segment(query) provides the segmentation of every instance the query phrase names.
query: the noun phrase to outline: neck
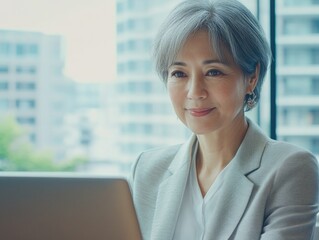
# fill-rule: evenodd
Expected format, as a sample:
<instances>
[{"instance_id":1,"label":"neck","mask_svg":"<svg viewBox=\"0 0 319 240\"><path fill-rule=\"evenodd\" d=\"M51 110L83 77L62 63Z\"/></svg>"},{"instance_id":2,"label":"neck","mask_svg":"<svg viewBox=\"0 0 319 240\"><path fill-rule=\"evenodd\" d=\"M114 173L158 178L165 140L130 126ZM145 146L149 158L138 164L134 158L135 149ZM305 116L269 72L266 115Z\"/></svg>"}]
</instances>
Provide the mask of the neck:
<instances>
[{"instance_id":1,"label":"neck","mask_svg":"<svg viewBox=\"0 0 319 240\"><path fill-rule=\"evenodd\" d=\"M199 147L197 154L197 171L203 171L208 173L214 171L220 171L232 160L236 153L246 133L248 126L248 124L245 118L240 120L233 123L227 127L221 130L205 135L198 135Z\"/></svg>"}]
</instances>

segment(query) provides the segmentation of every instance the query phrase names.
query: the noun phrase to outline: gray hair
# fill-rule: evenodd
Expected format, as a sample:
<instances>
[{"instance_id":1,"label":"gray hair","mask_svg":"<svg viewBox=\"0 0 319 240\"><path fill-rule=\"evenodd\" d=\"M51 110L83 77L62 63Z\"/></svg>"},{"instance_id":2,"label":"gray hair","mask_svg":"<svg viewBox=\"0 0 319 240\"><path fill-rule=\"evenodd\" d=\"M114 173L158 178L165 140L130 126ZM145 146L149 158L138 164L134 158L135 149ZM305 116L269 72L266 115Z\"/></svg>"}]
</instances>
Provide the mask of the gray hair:
<instances>
[{"instance_id":1,"label":"gray hair","mask_svg":"<svg viewBox=\"0 0 319 240\"><path fill-rule=\"evenodd\" d=\"M155 39L153 53L156 70L162 79L166 84L168 76L168 69L174 61L179 51L189 36L194 33L200 30L204 30L208 31L211 43L213 49L221 60L226 60L228 54L232 56L233 60L241 69L244 75L250 75L254 73L258 64L260 68L257 85L254 90L256 97L256 102L258 102L263 81L267 71L271 54L270 49L262 28L252 13L242 4L235 0L187 0L177 5L162 24Z\"/></svg>"}]
</instances>

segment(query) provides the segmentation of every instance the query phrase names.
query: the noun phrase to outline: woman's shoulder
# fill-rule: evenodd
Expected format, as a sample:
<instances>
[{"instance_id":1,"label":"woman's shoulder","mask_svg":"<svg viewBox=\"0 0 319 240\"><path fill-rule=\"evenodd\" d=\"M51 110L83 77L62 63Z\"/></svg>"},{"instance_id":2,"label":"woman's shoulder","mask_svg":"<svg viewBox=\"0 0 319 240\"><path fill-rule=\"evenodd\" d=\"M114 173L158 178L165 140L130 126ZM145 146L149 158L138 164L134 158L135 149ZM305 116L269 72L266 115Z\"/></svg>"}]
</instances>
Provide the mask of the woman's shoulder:
<instances>
[{"instance_id":1,"label":"woman's shoulder","mask_svg":"<svg viewBox=\"0 0 319 240\"><path fill-rule=\"evenodd\" d=\"M142 152L141 153L139 157L139 158L144 159L142 158L147 158L151 157L151 159L155 159L154 160L159 158L163 159L163 157L165 158L169 158L175 155L180 148L182 144L175 144L177 145L172 145L168 146L158 147L146 150Z\"/></svg>"},{"instance_id":2,"label":"woman's shoulder","mask_svg":"<svg viewBox=\"0 0 319 240\"><path fill-rule=\"evenodd\" d=\"M302 165L307 165L313 167L317 169L318 162L314 155L309 151L301 147L294 144L290 143L284 141L274 140L268 137L259 126L249 119L247 119L249 123L249 128L246 135L241 148L242 152L241 156L245 159L249 158L256 163L260 164L261 169L266 169L270 173L276 171L282 167L286 167L288 165L295 169Z\"/></svg>"},{"instance_id":3,"label":"woman's shoulder","mask_svg":"<svg viewBox=\"0 0 319 240\"><path fill-rule=\"evenodd\" d=\"M157 180L158 180L166 176L168 169L177 153L182 145L183 144L175 145L155 148L144 151L139 155L133 164L131 174L131 178L146 181L156 178L154 178L155 175Z\"/></svg>"},{"instance_id":4,"label":"woman's shoulder","mask_svg":"<svg viewBox=\"0 0 319 240\"><path fill-rule=\"evenodd\" d=\"M135 164L137 167L141 167L144 169L154 170L150 168L159 169L167 169L171 163L181 146L181 144L177 145L167 146L163 147L159 147L147 150L142 152L138 157Z\"/></svg>"},{"instance_id":5,"label":"woman's shoulder","mask_svg":"<svg viewBox=\"0 0 319 240\"><path fill-rule=\"evenodd\" d=\"M301 154L302 155L308 156L312 158L314 158L314 155L308 150L300 146L296 145L295 144L283 141L275 140L270 139L267 144L265 150L267 152L269 152L276 156L277 155L282 156L289 157Z\"/></svg>"},{"instance_id":6,"label":"woman's shoulder","mask_svg":"<svg viewBox=\"0 0 319 240\"><path fill-rule=\"evenodd\" d=\"M311 152L304 148L291 143L275 140L270 140L266 145L263 155L263 158L270 162L273 166L277 165L278 167L283 166L287 167L288 164L292 167L303 167L308 166L317 169L318 167L318 162L315 156Z\"/></svg>"}]
</instances>

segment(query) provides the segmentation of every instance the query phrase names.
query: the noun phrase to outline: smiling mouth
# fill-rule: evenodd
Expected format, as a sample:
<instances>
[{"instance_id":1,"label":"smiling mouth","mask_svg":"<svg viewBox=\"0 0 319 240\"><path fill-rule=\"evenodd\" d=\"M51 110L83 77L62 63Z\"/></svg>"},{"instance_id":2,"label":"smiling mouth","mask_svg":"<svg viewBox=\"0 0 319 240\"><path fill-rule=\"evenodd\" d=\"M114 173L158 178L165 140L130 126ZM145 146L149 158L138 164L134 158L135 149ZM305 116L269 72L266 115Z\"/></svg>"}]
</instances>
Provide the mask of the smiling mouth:
<instances>
[{"instance_id":1,"label":"smiling mouth","mask_svg":"<svg viewBox=\"0 0 319 240\"><path fill-rule=\"evenodd\" d=\"M199 117L205 116L212 112L215 108L189 108L191 109L187 109L187 110L192 116Z\"/></svg>"}]
</instances>

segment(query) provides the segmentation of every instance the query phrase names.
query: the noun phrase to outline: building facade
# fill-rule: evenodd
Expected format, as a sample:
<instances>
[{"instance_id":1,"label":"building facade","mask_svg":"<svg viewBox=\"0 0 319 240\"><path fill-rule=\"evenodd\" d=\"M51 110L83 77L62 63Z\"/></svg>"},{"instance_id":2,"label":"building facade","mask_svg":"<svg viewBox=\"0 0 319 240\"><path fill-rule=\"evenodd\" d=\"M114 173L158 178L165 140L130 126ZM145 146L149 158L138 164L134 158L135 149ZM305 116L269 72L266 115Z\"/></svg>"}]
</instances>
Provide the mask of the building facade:
<instances>
[{"instance_id":1,"label":"building facade","mask_svg":"<svg viewBox=\"0 0 319 240\"><path fill-rule=\"evenodd\" d=\"M307 0L303 1L291 0L285 0L283 1L277 1L276 15L277 15L277 107L278 122L277 133L279 139L294 143L303 146L319 156L319 0Z\"/></svg>"},{"instance_id":2,"label":"building facade","mask_svg":"<svg viewBox=\"0 0 319 240\"><path fill-rule=\"evenodd\" d=\"M63 117L68 108L69 85L63 76L64 59L63 50L63 42L60 37L47 35L35 32L14 31L8 30L0 30L0 112L1 116L9 114L13 116L19 124L25 128L28 133L30 140L37 149L46 149L49 147L55 155L56 159L62 158L64 153L63 139L63 135L61 126L63 122Z\"/></svg>"},{"instance_id":3,"label":"building facade","mask_svg":"<svg viewBox=\"0 0 319 240\"><path fill-rule=\"evenodd\" d=\"M165 87L156 74L152 65L151 54L152 42L159 25L165 16L179 0L160 1L136 0L117 0L117 75L115 95L115 100L117 104L116 115L114 125L117 132L114 133L115 139L115 149L113 158L130 163L136 158L139 152L151 148L179 142L183 141L189 133L178 121L170 105Z\"/></svg>"}]
</instances>

